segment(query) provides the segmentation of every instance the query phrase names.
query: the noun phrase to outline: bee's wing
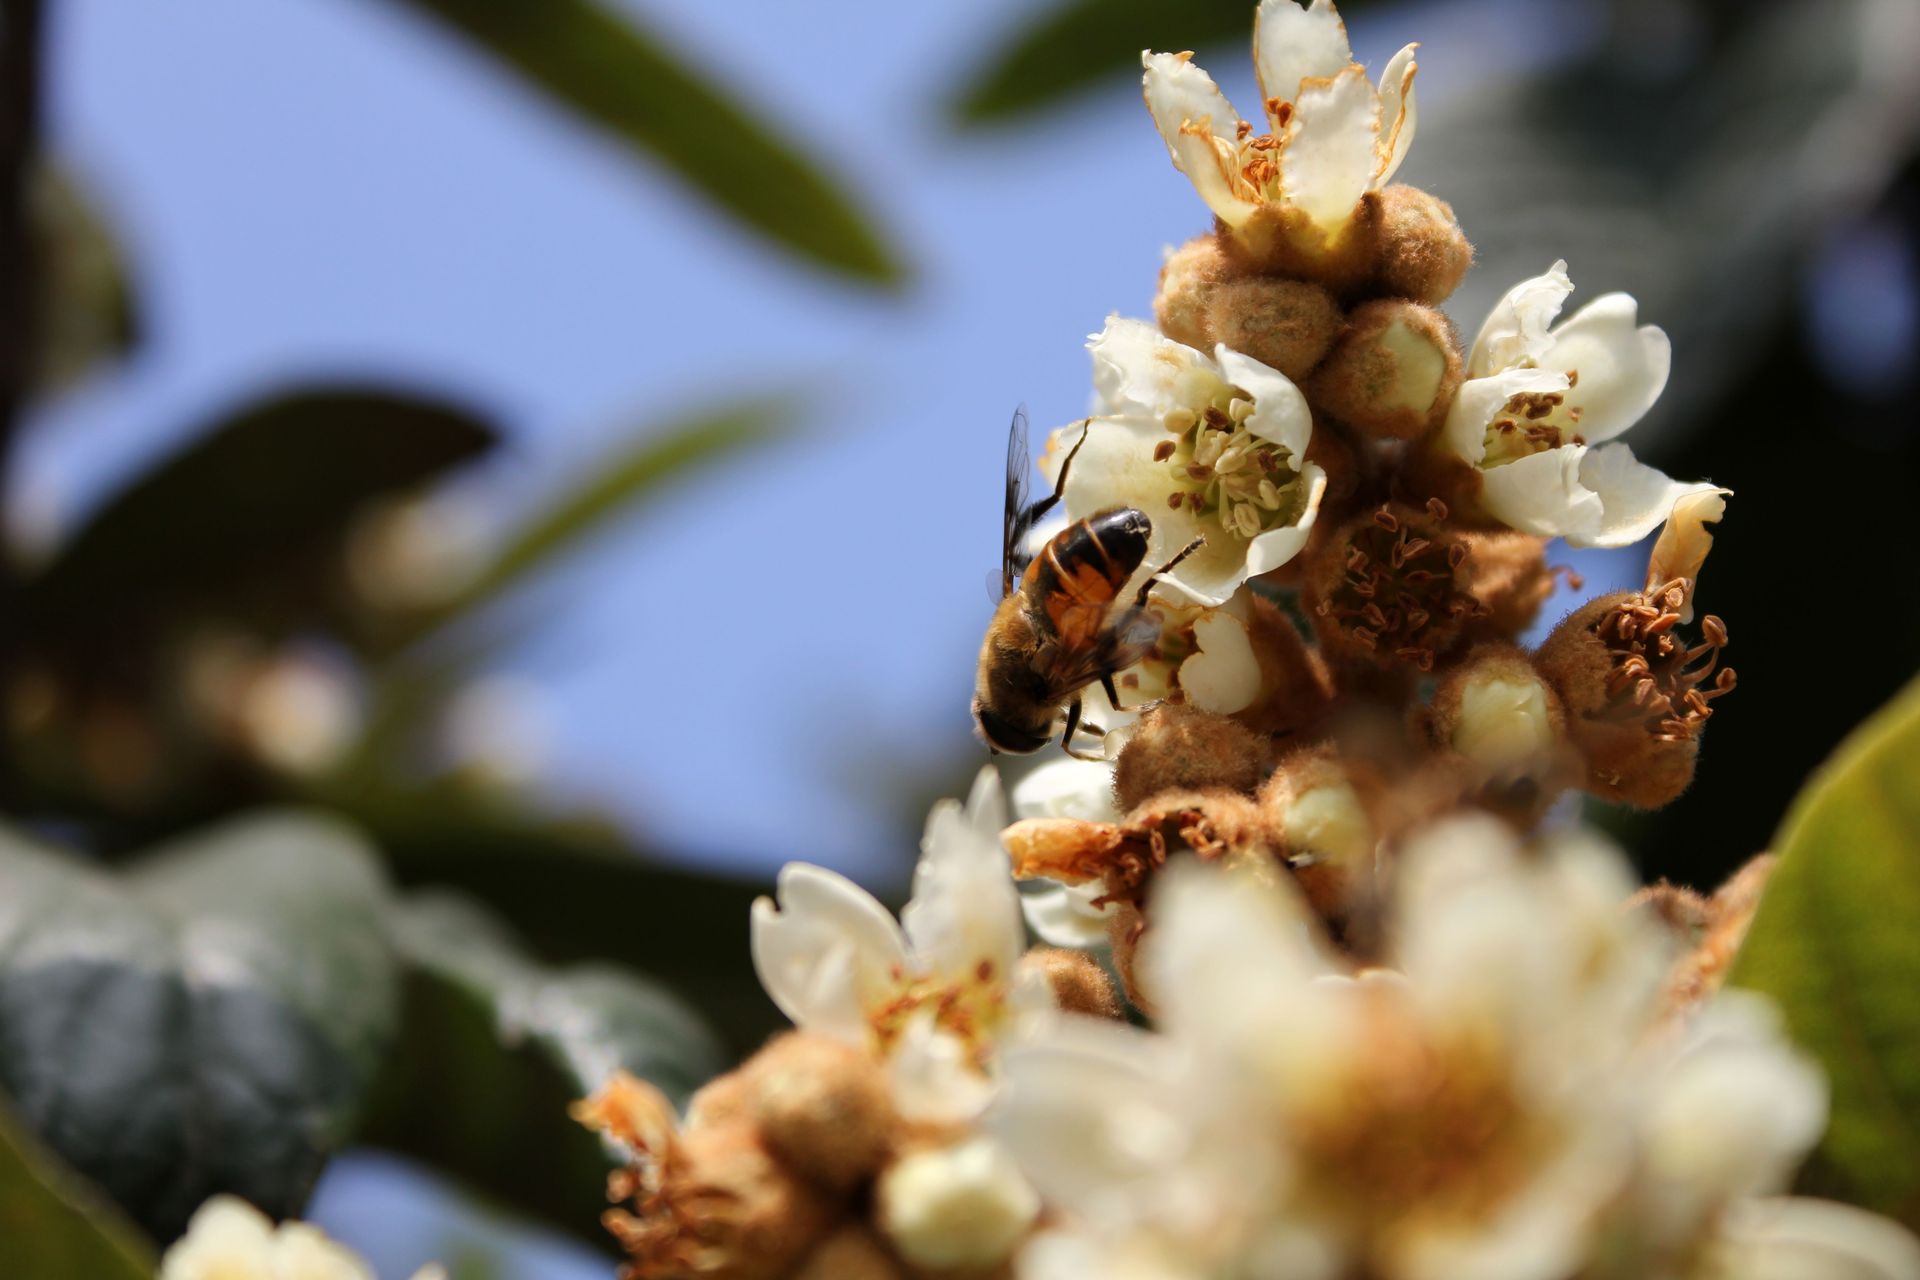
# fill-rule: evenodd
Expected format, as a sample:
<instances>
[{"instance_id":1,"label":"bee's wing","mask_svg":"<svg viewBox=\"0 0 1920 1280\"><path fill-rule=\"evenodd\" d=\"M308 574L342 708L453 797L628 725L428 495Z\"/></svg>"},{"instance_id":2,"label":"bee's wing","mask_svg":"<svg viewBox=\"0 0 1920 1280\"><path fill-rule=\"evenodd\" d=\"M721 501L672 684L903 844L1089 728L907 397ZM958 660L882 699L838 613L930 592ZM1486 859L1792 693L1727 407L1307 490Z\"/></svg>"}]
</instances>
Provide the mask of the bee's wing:
<instances>
[{"instance_id":1,"label":"bee's wing","mask_svg":"<svg viewBox=\"0 0 1920 1280\"><path fill-rule=\"evenodd\" d=\"M1001 568L1001 597L1011 593L1015 582L1030 558L1025 551L1026 536L1035 518L1029 498L1030 477L1034 467L1028 439L1028 417L1024 404L1015 410L1010 424L1007 453L1003 515L1003 552Z\"/></svg>"}]
</instances>

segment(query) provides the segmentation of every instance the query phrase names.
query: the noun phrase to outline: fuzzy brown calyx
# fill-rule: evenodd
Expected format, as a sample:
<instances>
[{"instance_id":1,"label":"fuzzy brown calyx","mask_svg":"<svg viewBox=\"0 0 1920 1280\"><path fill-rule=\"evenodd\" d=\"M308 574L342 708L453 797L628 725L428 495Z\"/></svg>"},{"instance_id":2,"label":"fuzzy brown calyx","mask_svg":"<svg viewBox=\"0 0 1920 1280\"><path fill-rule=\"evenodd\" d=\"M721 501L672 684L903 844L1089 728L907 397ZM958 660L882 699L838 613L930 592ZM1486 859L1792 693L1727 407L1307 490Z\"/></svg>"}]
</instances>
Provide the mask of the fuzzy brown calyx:
<instances>
[{"instance_id":1,"label":"fuzzy brown calyx","mask_svg":"<svg viewBox=\"0 0 1920 1280\"><path fill-rule=\"evenodd\" d=\"M1035 946L1021 960L1021 968L1039 971L1046 979L1061 1010L1086 1016L1113 1019L1121 1016L1119 999L1106 972L1084 952L1062 948Z\"/></svg>"},{"instance_id":2,"label":"fuzzy brown calyx","mask_svg":"<svg viewBox=\"0 0 1920 1280\"><path fill-rule=\"evenodd\" d=\"M1379 215L1374 224L1376 266L1374 287L1379 293L1436 305L1454 293L1472 264L1473 250L1448 203L1420 189L1396 183L1378 192Z\"/></svg>"},{"instance_id":3,"label":"fuzzy brown calyx","mask_svg":"<svg viewBox=\"0 0 1920 1280\"><path fill-rule=\"evenodd\" d=\"M1114 790L1120 809L1131 810L1159 792L1216 789L1252 794L1271 768L1271 752L1266 738L1230 717L1179 704L1163 704L1148 711L1141 718L1115 759Z\"/></svg>"},{"instance_id":4,"label":"fuzzy brown calyx","mask_svg":"<svg viewBox=\"0 0 1920 1280\"><path fill-rule=\"evenodd\" d=\"M901 1265L872 1231L861 1225L849 1223L832 1232L810 1253L794 1275L793 1280L905 1280L906 1274Z\"/></svg>"},{"instance_id":5,"label":"fuzzy brown calyx","mask_svg":"<svg viewBox=\"0 0 1920 1280\"><path fill-rule=\"evenodd\" d=\"M1324 719L1334 697L1332 679L1320 654L1308 645L1287 615L1272 601L1255 596L1250 609L1249 637L1261 671L1261 696L1254 704L1234 714L1234 719L1263 735L1298 740L1311 736Z\"/></svg>"},{"instance_id":6,"label":"fuzzy brown calyx","mask_svg":"<svg viewBox=\"0 0 1920 1280\"><path fill-rule=\"evenodd\" d=\"M1418 714L1433 747L1457 765L1460 776L1481 805L1523 828L1532 826L1580 773L1577 754L1570 743L1566 709L1554 687L1537 671L1527 653L1508 645L1483 645L1474 649L1439 681L1431 703Z\"/></svg>"},{"instance_id":7,"label":"fuzzy brown calyx","mask_svg":"<svg viewBox=\"0 0 1920 1280\"><path fill-rule=\"evenodd\" d=\"M1268 276L1248 276L1216 284L1209 296L1206 327L1213 340L1272 367L1296 382L1303 381L1321 362L1342 332L1344 317L1328 290L1312 282Z\"/></svg>"},{"instance_id":8,"label":"fuzzy brown calyx","mask_svg":"<svg viewBox=\"0 0 1920 1280\"><path fill-rule=\"evenodd\" d=\"M608 1196L619 1205L603 1214L602 1222L629 1258L621 1280L782 1280L822 1233L831 1214L824 1198L772 1158L751 1123L733 1122L679 1132L673 1127L671 1107L655 1087L619 1072L591 1098L572 1107L573 1118L624 1145L633 1162L609 1175Z\"/></svg>"},{"instance_id":9,"label":"fuzzy brown calyx","mask_svg":"<svg viewBox=\"0 0 1920 1280\"><path fill-rule=\"evenodd\" d=\"M1218 232L1194 238L1171 253L1162 267L1154 303L1154 314L1162 332L1167 338L1210 353L1217 340L1213 326L1211 307L1216 291L1241 270L1229 257Z\"/></svg>"},{"instance_id":10,"label":"fuzzy brown calyx","mask_svg":"<svg viewBox=\"0 0 1920 1280\"><path fill-rule=\"evenodd\" d=\"M1308 553L1304 602L1325 652L1336 662L1430 672L1456 651L1467 626L1490 612L1470 590L1470 545L1448 525L1447 507L1434 499L1424 509L1390 502L1350 520L1335 535Z\"/></svg>"},{"instance_id":11,"label":"fuzzy brown calyx","mask_svg":"<svg viewBox=\"0 0 1920 1280\"><path fill-rule=\"evenodd\" d=\"M1669 1014L1683 1014L1719 991L1741 947L1777 860L1772 854L1762 854L1748 861L1709 898L1662 883L1642 891L1633 902L1651 908L1682 941L1686 949L1668 975L1663 1001ZM1662 899L1682 895L1689 909L1683 914L1673 913Z\"/></svg>"},{"instance_id":12,"label":"fuzzy brown calyx","mask_svg":"<svg viewBox=\"0 0 1920 1280\"><path fill-rule=\"evenodd\" d=\"M1307 385L1311 403L1355 431L1375 439L1419 440L1436 429L1461 382L1462 362L1453 326L1444 314L1428 306L1400 299L1383 299L1363 304L1351 313L1345 331Z\"/></svg>"},{"instance_id":13,"label":"fuzzy brown calyx","mask_svg":"<svg viewBox=\"0 0 1920 1280\"><path fill-rule=\"evenodd\" d=\"M1569 711L1571 732L1587 763L1585 788L1601 798L1642 808L1660 807L1678 796L1692 780L1702 728L1712 713L1710 702L1736 686L1732 668L1715 668L1728 636L1723 622L1710 614L1699 619L1701 643L1688 645L1677 632L1690 595L1685 580L1674 580L1637 592L1618 593L1591 601L1562 622L1536 652L1536 666L1556 688Z\"/></svg>"},{"instance_id":14,"label":"fuzzy brown calyx","mask_svg":"<svg viewBox=\"0 0 1920 1280\"><path fill-rule=\"evenodd\" d=\"M1486 608L1486 614L1468 625L1467 639L1510 643L1516 640L1534 624L1544 603L1551 596L1557 579L1564 574L1571 589L1581 589L1581 577L1563 566L1549 566L1546 560L1547 539L1510 530L1463 533L1463 541L1469 546L1469 590Z\"/></svg>"},{"instance_id":15,"label":"fuzzy brown calyx","mask_svg":"<svg viewBox=\"0 0 1920 1280\"><path fill-rule=\"evenodd\" d=\"M751 1115L768 1149L789 1168L832 1192L844 1192L874 1173L885 1159L897 1121L883 1069L871 1054L822 1036L793 1032L776 1037L739 1070L751 1100Z\"/></svg>"},{"instance_id":16,"label":"fuzzy brown calyx","mask_svg":"<svg viewBox=\"0 0 1920 1280\"><path fill-rule=\"evenodd\" d=\"M1283 759L1257 799L1271 837L1312 909L1334 932L1360 902L1375 893L1378 852L1383 838L1378 781L1369 770L1352 769L1333 743L1324 743L1297 751Z\"/></svg>"},{"instance_id":17,"label":"fuzzy brown calyx","mask_svg":"<svg viewBox=\"0 0 1920 1280\"><path fill-rule=\"evenodd\" d=\"M1331 241L1303 210L1287 205L1264 205L1236 228L1219 223L1221 244L1230 261L1241 274L1267 275L1314 282L1327 288L1337 299L1362 295L1374 275L1376 252L1376 226L1382 214L1379 192L1369 192L1356 204L1352 216Z\"/></svg>"}]
</instances>

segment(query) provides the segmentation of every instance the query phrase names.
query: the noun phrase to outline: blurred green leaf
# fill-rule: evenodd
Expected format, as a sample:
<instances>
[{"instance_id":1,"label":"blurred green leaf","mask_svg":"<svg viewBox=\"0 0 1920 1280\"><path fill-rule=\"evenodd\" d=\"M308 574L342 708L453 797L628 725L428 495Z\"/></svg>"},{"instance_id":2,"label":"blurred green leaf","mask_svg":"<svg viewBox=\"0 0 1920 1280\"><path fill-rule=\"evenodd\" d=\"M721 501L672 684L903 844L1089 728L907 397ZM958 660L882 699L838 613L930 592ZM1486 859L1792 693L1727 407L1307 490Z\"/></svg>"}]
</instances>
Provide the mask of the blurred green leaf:
<instances>
[{"instance_id":1,"label":"blurred green leaf","mask_svg":"<svg viewBox=\"0 0 1920 1280\"><path fill-rule=\"evenodd\" d=\"M630 15L615 16L593 0L405 0L448 24L575 114L600 126L624 143L652 154L705 196L762 235L819 264L868 283L895 286L905 279L901 263L851 197L791 144L675 54L633 25Z\"/></svg>"},{"instance_id":2,"label":"blurred green leaf","mask_svg":"<svg viewBox=\"0 0 1920 1280\"><path fill-rule=\"evenodd\" d=\"M460 895L438 892L419 896L397 911L394 928L399 947L410 965L402 1044L392 1057L361 1139L431 1163L487 1195L543 1217L603 1247L607 1240L598 1224L609 1162L597 1139L569 1119L566 1108L620 1068L652 1081L679 1102L723 1067L722 1053L712 1035L686 1007L628 970L603 963L551 970L531 961L495 915Z\"/></svg>"},{"instance_id":3,"label":"blurred green leaf","mask_svg":"<svg viewBox=\"0 0 1920 1280\"><path fill-rule=\"evenodd\" d=\"M406 886L445 886L460 890L499 913L538 954L555 962L609 961L645 973L688 1002L721 1034L731 1055L744 1056L786 1024L758 985L747 942L751 902L771 886L661 865L623 834L602 822L565 820L503 808L488 808L448 786L397 796L358 791L339 797L386 856L395 879Z\"/></svg>"},{"instance_id":4,"label":"blurred green leaf","mask_svg":"<svg viewBox=\"0 0 1920 1280\"><path fill-rule=\"evenodd\" d=\"M4 1241L8 1280L149 1280L155 1271L150 1249L103 1198L20 1127L6 1106L0 1104L0 1241Z\"/></svg>"},{"instance_id":5,"label":"blurred green leaf","mask_svg":"<svg viewBox=\"0 0 1920 1280\"><path fill-rule=\"evenodd\" d=\"M1797 1041L1820 1059L1830 1079L1833 1117L1820 1153L1823 1179L1839 1181L1834 1193L1920 1227L1920 682L1915 682L1846 742L1796 799L1774 847L1780 859L1730 978L1733 983L1766 992L1780 1004Z\"/></svg>"},{"instance_id":6,"label":"blurred green leaf","mask_svg":"<svg viewBox=\"0 0 1920 1280\"><path fill-rule=\"evenodd\" d=\"M394 1028L396 971L384 924L385 886L378 865L359 839L334 820L281 811L241 818L174 842L117 876L0 832L0 1088L14 1099L20 1118L71 1165L107 1190L156 1240L171 1240L205 1197L226 1190L277 1216L299 1211L328 1153L344 1139Z\"/></svg>"},{"instance_id":7,"label":"blurred green leaf","mask_svg":"<svg viewBox=\"0 0 1920 1280\"><path fill-rule=\"evenodd\" d=\"M30 194L36 227L41 280L39 371L36 380L42 389L58 390L75 382L101 360L125 354L137 340L139 326L126 260L115 235L89 196L71 176L56 167L41 168Z\"/></svg>"},{"instance_id":8,"label":"blurred green leaf","mask_svg":"<svg viewBox=\"0 0 1920 1280\"><path fill-rule=\"evenodd\" d=\"M972 126L1005 123L1057 105L1072 95L1101 84L1138 80L1142 50L1174 51L1198 49L1230 41L1250 47L1254 7L1248 0L1207 0L1175 5L1163 0L1065 0L1018 33L969 79L951 108L960 123ZM1344 14L1359 8L1362 0L1348 0L1340 6Z\"/></svg>"},{"instance_id":9,"label":"blurred green leaf","mask_svg":"<svg viewBox=\"0 0 1920 1280\"><path fill-rule=\"evenodd\" d=\"M690 471L777 436L782 401L762 400L720 408L663 430L653 429L597 461L579 486L563 494L525 524L506 543L490 565L441 612L441 617L463 612L491 600L574 549Z\"/></svg>"},{"instance_id":10,"label":"blurred green leaf","mask_svg":"<svg viewBox=\"0 0 1920 1280\"><path fill-rule=\"evenodd\" d=\"M108 502L27 586L25 614L29 636L55 652L102 641L123 649L129 630L210 606L252 617L259 603L326 591L320 563L328 565L352 517L375 496L410 489L482 454L496 444L496 432L472 414L445 402L391 391L342 387L292 391L252 405L201 434Z\"/></svg>"}]
</instances>

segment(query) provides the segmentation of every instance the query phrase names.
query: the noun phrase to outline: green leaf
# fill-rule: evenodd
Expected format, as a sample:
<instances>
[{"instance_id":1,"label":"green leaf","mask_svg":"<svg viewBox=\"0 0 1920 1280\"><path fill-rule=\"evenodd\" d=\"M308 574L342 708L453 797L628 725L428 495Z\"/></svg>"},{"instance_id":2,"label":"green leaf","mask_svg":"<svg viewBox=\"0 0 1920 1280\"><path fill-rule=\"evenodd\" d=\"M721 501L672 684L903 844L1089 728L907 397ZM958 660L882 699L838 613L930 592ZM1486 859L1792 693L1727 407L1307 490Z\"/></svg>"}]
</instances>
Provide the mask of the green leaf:
<instances>
[{"instance_id":1,"label":"green leaf","mask_svg":"<svg viewBox=\"0 0 1920 1280\"><path fill-rule=\"evenodd\" d=\"M235 1192L276 1216L299 1210L328 1153L343 1141L393 1030L397 977L382 917L387 892L377 863L358 838L334 821L283 811L246 817L174 842L117 876L11 836L0 836L0 1088L14 1099L21 1119L72 1166L104 1188L156 1239L172 1239L202 1200L219 1191Z\"/></svg>"},{"instance_id":2,"label":"green leaf","mask_svg":"<svg viewBox=\"0 0 1920 1280\"><path fill-rule=\"evenodd\" d=\"M1070 96L1099 85L1139 79L1142 49L1173 51L1197 49L1231 41L1250 48L1255 5L1245 0L1208 0L1174 5L1164 0L1066 0L1020 33L976 72L958 96L952 110L960 123L974 126L1007 122L1059 104ZM1360 0L1348 0L1340 6L1344 14L1361 7Z\"/></svg>"},{"instance_id":3,"label":"green leaf","mask_svg":"<svg viewBox=\"0 0 1920 1280\"><path fill-rule=\"evenodd\" d=\"M694 68L631 23L589 0L405 0L451 26L564 107L628 145L650 153L706 197L760 234L819 264L865 282L893 286L902 283L905 273L894 253L848 194L769 124L755 117Z\"/></svg>"},{"instance_id":4,"label":"green leaf","mask_svg":"<svg viewBox=\"0 0 1920 1280\"><path fill-rule=\"evenodd\" d=\"M4 1241L9 1280L150 1280L155 1270L151 1250L94 1188L61 1163L17 1123L6 1106L0 1104L0 1241Z\"/></svg>"},{"instance_id":5,"label":"green leaf","mask_svg":"<svg viewBox=\"0 0 1920 1280\"><path fill-rule=\"evenodd\" d=\"M1796 1040L1820 1059L1831 1083L1833 1117L1819 1156L1824 1190L1920 1226L1920 680L1852 735L1798 796L1773 847L1780 859L1733 970L1731 982L1768 993L1780 1004Z\"/></svg>"},{"instance_id":6,"label":"green leaf","mask_svg":"<svg viewBox=\"0 0 1920 1280\"><path fill-rule=\"evenodd\" d=\"M313 608L331 586L332 557L352 518L374 497L408 490L493 448L497 434L476 416L445 402L368 387L297 389L254 404L203 433L108 502L27 586L24 616L31 637L54 654L105 647L122 653L134 631L210 608L250 617L269 606Z\"/></svg>"},{"instance_id":7,"label":"green leaf","mask_svg":"<svg viewBox=\"0 0 1920 1280\"><path fill-rule=\"evenodd\" d=\"M495 916L464 897L441 892L416 898L396 912L395 936L410 965L403 1034L361 1140L397 1150L458 1176L473 1188L605 1246L606 1238L598 1223L609 1162L597 1139L569 1120L565 1108L622 1069L653 1082L679 1102L721 1069L723 1057L711 1033L684 1006L629 971L605 963L552 970L532 962Z\"/></svg>"},{"instance_id":8,"label":"green leaf","mask_svg":"<svg viewBox=\"0 0 1920 1280\"><path fill-rule=\"evenodd\" d=\"M597 462L579 486L563 494L510 537L492 563L439 616L464 612L495 598L574 549L690 471L779 435L776 420L785 402L768 399L722 407L665 429L653 428Z\"/></svg>"},{"instance_id":9,"label":"green leaf","mask_svg":"<svg viewBox=\"0 0 1920 1280\"><path fill-rule=\"evenodd\" d=\"M43 167L36 175L31 197L41 272L37 385L43 390L59 390L75 382L103 359L124 355L137 341L139 325L125 258L115 236L89 196L71 175L55 167Z\"/></svg>"}]
</instances>

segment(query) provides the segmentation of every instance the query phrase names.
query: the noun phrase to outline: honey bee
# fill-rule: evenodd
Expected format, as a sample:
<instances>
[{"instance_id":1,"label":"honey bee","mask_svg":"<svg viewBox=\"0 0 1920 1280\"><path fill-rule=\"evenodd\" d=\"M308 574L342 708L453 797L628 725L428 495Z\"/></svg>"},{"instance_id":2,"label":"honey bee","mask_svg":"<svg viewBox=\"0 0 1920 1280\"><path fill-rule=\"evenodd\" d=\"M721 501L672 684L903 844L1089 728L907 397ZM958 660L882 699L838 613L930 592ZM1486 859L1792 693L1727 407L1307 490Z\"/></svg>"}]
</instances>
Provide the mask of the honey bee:
<instances>
[{"instance_id":1,"label":"honey bee","mask_svg":"<svg viewBox=\"0 0 1920 1280\"><path fill-rule=\"evenodd\" d=\"M1137 509L1117 506L1068 525L1033 555L1024 546L1037 521L1060 501L1072 462L1086 438L1086 426L1063 462L1051 496L1029 503L1026 482L1031 466L1024 409L1015 412L1009 431L1004 511L1001 598L983 640L972 708L980 734L993 751L1028 754L1048 744L1064 707L1066 722L1061 744L1072 755L1075 732L1083 731L1081 690L1098 680L1113 707L1120 705L1113 675L1143 659L1159 640L1160 623L1145 607L1151 585L1204 543L1197 538L1146 578L1130 603L1115 607L1118 597L1146 557L1152 528L1148 515Z\"/></svg>"}]
</instances>

